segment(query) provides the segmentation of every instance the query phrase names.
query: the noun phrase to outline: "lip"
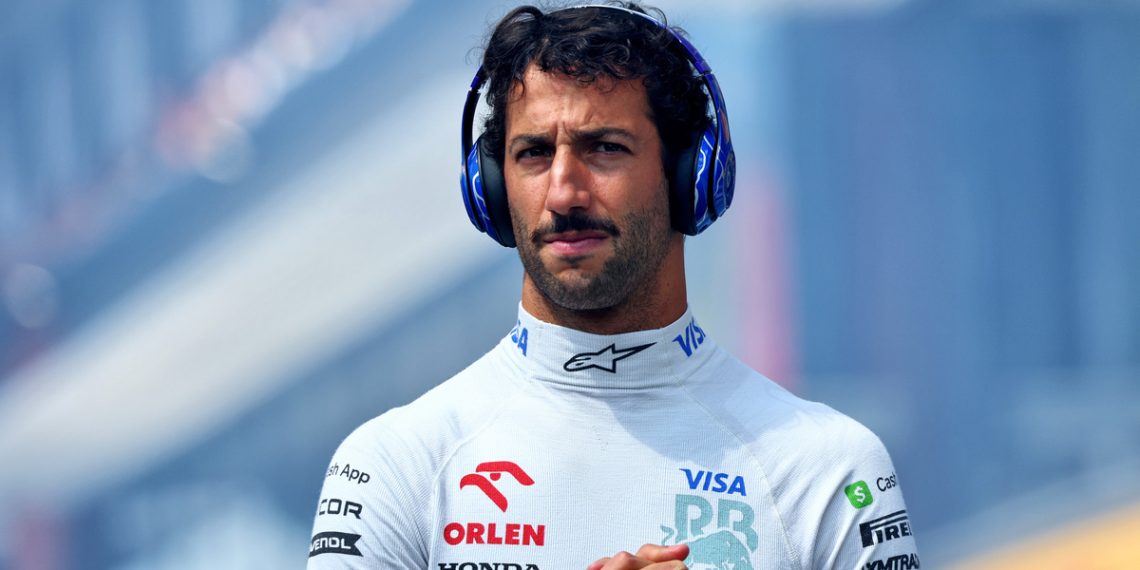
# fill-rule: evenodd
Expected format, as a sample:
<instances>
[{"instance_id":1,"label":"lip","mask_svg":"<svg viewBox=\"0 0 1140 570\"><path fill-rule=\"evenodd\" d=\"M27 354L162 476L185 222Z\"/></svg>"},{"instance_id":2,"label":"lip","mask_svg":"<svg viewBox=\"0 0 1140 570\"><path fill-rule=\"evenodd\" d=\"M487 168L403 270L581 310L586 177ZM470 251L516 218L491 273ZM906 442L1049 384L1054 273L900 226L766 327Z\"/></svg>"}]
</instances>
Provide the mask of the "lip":
<instances>
[{"instance_id":1,"label":"lip","mask_svg":"<svg viewBox=\"0 0 1140 570\"><path fill-rule=\"evenodd\" d=\"M568 257L586 255L603 244L610 237L606 232L594 230L587 231L573 231L547 235L543 237L543 242L557 254Z\"/></svg>"}]
</instances>

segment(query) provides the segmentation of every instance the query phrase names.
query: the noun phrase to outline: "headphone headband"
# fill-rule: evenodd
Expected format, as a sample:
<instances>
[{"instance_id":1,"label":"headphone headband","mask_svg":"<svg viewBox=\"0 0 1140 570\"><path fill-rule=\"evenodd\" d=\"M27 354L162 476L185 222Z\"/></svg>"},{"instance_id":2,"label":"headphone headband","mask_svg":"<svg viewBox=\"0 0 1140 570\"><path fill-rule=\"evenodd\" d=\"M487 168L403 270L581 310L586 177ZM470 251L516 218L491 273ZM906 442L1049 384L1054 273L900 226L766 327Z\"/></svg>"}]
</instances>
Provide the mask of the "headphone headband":
<instances>
[{"instance_id":1,"label":"headphone headband","mask_svg":"<svg viewBox=\"0 0 1140 570\"><path fill-rule=\"evenodd\" d=\"M667 31L704 83L713 107L712 121L690 147L679 154L670 190L671 211L675 229L689 235L699 234L726 211L732 201L735 178L735 159L728 124L727 112L718 82L710 67L692 43L661 21L645 13L618 6L598 5L578 5L558 10L547 15L567 10L590 8L613 10L642 18ZM480 65L471 82L464 107L461 126L462 161L461 166L462 197L470 220L475 227L508 248L515 245L501 166L491 153L483 149L482 138L473 141L474 119L481 89L486 79L485 69Z\"/></svg>"}]
</instances>

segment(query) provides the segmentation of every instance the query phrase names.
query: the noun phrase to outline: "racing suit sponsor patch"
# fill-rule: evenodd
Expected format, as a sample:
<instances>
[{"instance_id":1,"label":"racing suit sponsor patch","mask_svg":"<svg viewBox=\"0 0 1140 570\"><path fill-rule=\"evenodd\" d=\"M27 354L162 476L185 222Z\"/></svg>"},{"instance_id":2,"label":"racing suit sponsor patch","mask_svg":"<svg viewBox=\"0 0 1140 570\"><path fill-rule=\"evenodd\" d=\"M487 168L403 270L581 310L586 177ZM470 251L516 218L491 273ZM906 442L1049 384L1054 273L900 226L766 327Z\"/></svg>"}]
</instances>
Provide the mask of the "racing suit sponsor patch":
<instances>
[{"instance_id":1,"label":"racing suit sponsor patch","mask_svg":"<svg viewBox=\"0 0 1140 570\"><path fill-rule=\"evenodd\" d=\"M362 535L331 531L319 533L313 536L309 556L310 558L322 554L336 554L356 556L363 556L356 544Z\"/></svg>"},{"instance_id":2,"label":"racing suit sponsor patch","mask_svg":"<svg viewBox=\"0 0 1140 570\"><path fill-rule=\"evenodd\" d=\"M860 524L859 527L862 544L864 548L906 536L912 536L907 514L905 510L900 510L885 516Z\"/></svg>"},{"instance_id":3,"label":"racing suit sponsor patch","mask_svg":"<svg viewBox=\"0 0 1140 570\"><path fill-rule=\"evenodd\" d=\"M863 570L916 570L920 569L920 562L917 553L911 553L909 554L900 555L890 557L885 560L875 560L864 565Z\"/></svg>"}]
</instances>

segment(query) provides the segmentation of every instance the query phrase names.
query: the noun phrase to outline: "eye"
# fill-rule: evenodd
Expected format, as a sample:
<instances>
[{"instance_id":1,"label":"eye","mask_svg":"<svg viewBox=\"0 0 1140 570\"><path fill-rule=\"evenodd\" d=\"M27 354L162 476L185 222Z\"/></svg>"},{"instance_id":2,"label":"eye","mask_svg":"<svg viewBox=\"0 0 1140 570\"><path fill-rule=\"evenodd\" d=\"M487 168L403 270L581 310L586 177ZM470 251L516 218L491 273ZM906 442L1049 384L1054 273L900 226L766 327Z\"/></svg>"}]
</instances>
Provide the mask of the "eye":
<instances>
[{"instance_id":1,"label":"eye","mask_svg":"<svg viewBox=\"0 0 1140 570\"><path fill-rule=\"evenodd\" d=\"M598 152L610 154L628 152L627 147L618 143L601 141L595 145L595 150Z\"/></svg>"},{"instance_id":2,"label":"eye","mask_svg":"<svg viewBox=\"0 0 1140 570\"><path fill-rule=\"evenodd\" d=\"M532 146L520 150L516 155L516 160L523 160L533 158L538 158L545 157L550 155L550 148L543 146Z\"/></svg>"}]
</instances>

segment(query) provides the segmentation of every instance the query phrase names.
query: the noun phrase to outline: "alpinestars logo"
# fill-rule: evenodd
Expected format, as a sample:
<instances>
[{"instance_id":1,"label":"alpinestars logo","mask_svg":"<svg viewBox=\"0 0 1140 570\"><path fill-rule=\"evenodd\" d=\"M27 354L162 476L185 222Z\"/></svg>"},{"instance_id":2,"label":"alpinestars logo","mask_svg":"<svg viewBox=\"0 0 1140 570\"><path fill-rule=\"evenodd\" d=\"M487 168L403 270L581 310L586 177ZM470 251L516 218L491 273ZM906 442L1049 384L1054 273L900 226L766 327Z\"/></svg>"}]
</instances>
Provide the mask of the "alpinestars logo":
<instances>
[{"instance_id":1,"label":"alpinestars logo","mask_svg":"<svg viewBox=\"0 0 1140 570\"><path fill-rule=\"evenodd\" d=\"M616 373L617 362L634 355L656 344L651 343L624 349L616 349L615 343L597 352L587 352L574 355L564 364L564 369L569 372L573 372L596 368L612 373Z\"/></svg>"},{"instance_id":2,"label":"alpinestars logo","mask_svg":"<svg viewBox=\"0 0 1140 570\"><path fill-rule=\"evenodd\" d=\"M476 466L476 473L465 475L460 481L460 488L475 486L484 492L501 511L506 512L508 505L507 499L494 485L491 481L498 481L504 473L510 474L516 481L525 486L533 485L534 481L523 469L513 462L505 461L484 462ZM488 472L489 478L482 474Z\"/></svg>"}]
</instances>

